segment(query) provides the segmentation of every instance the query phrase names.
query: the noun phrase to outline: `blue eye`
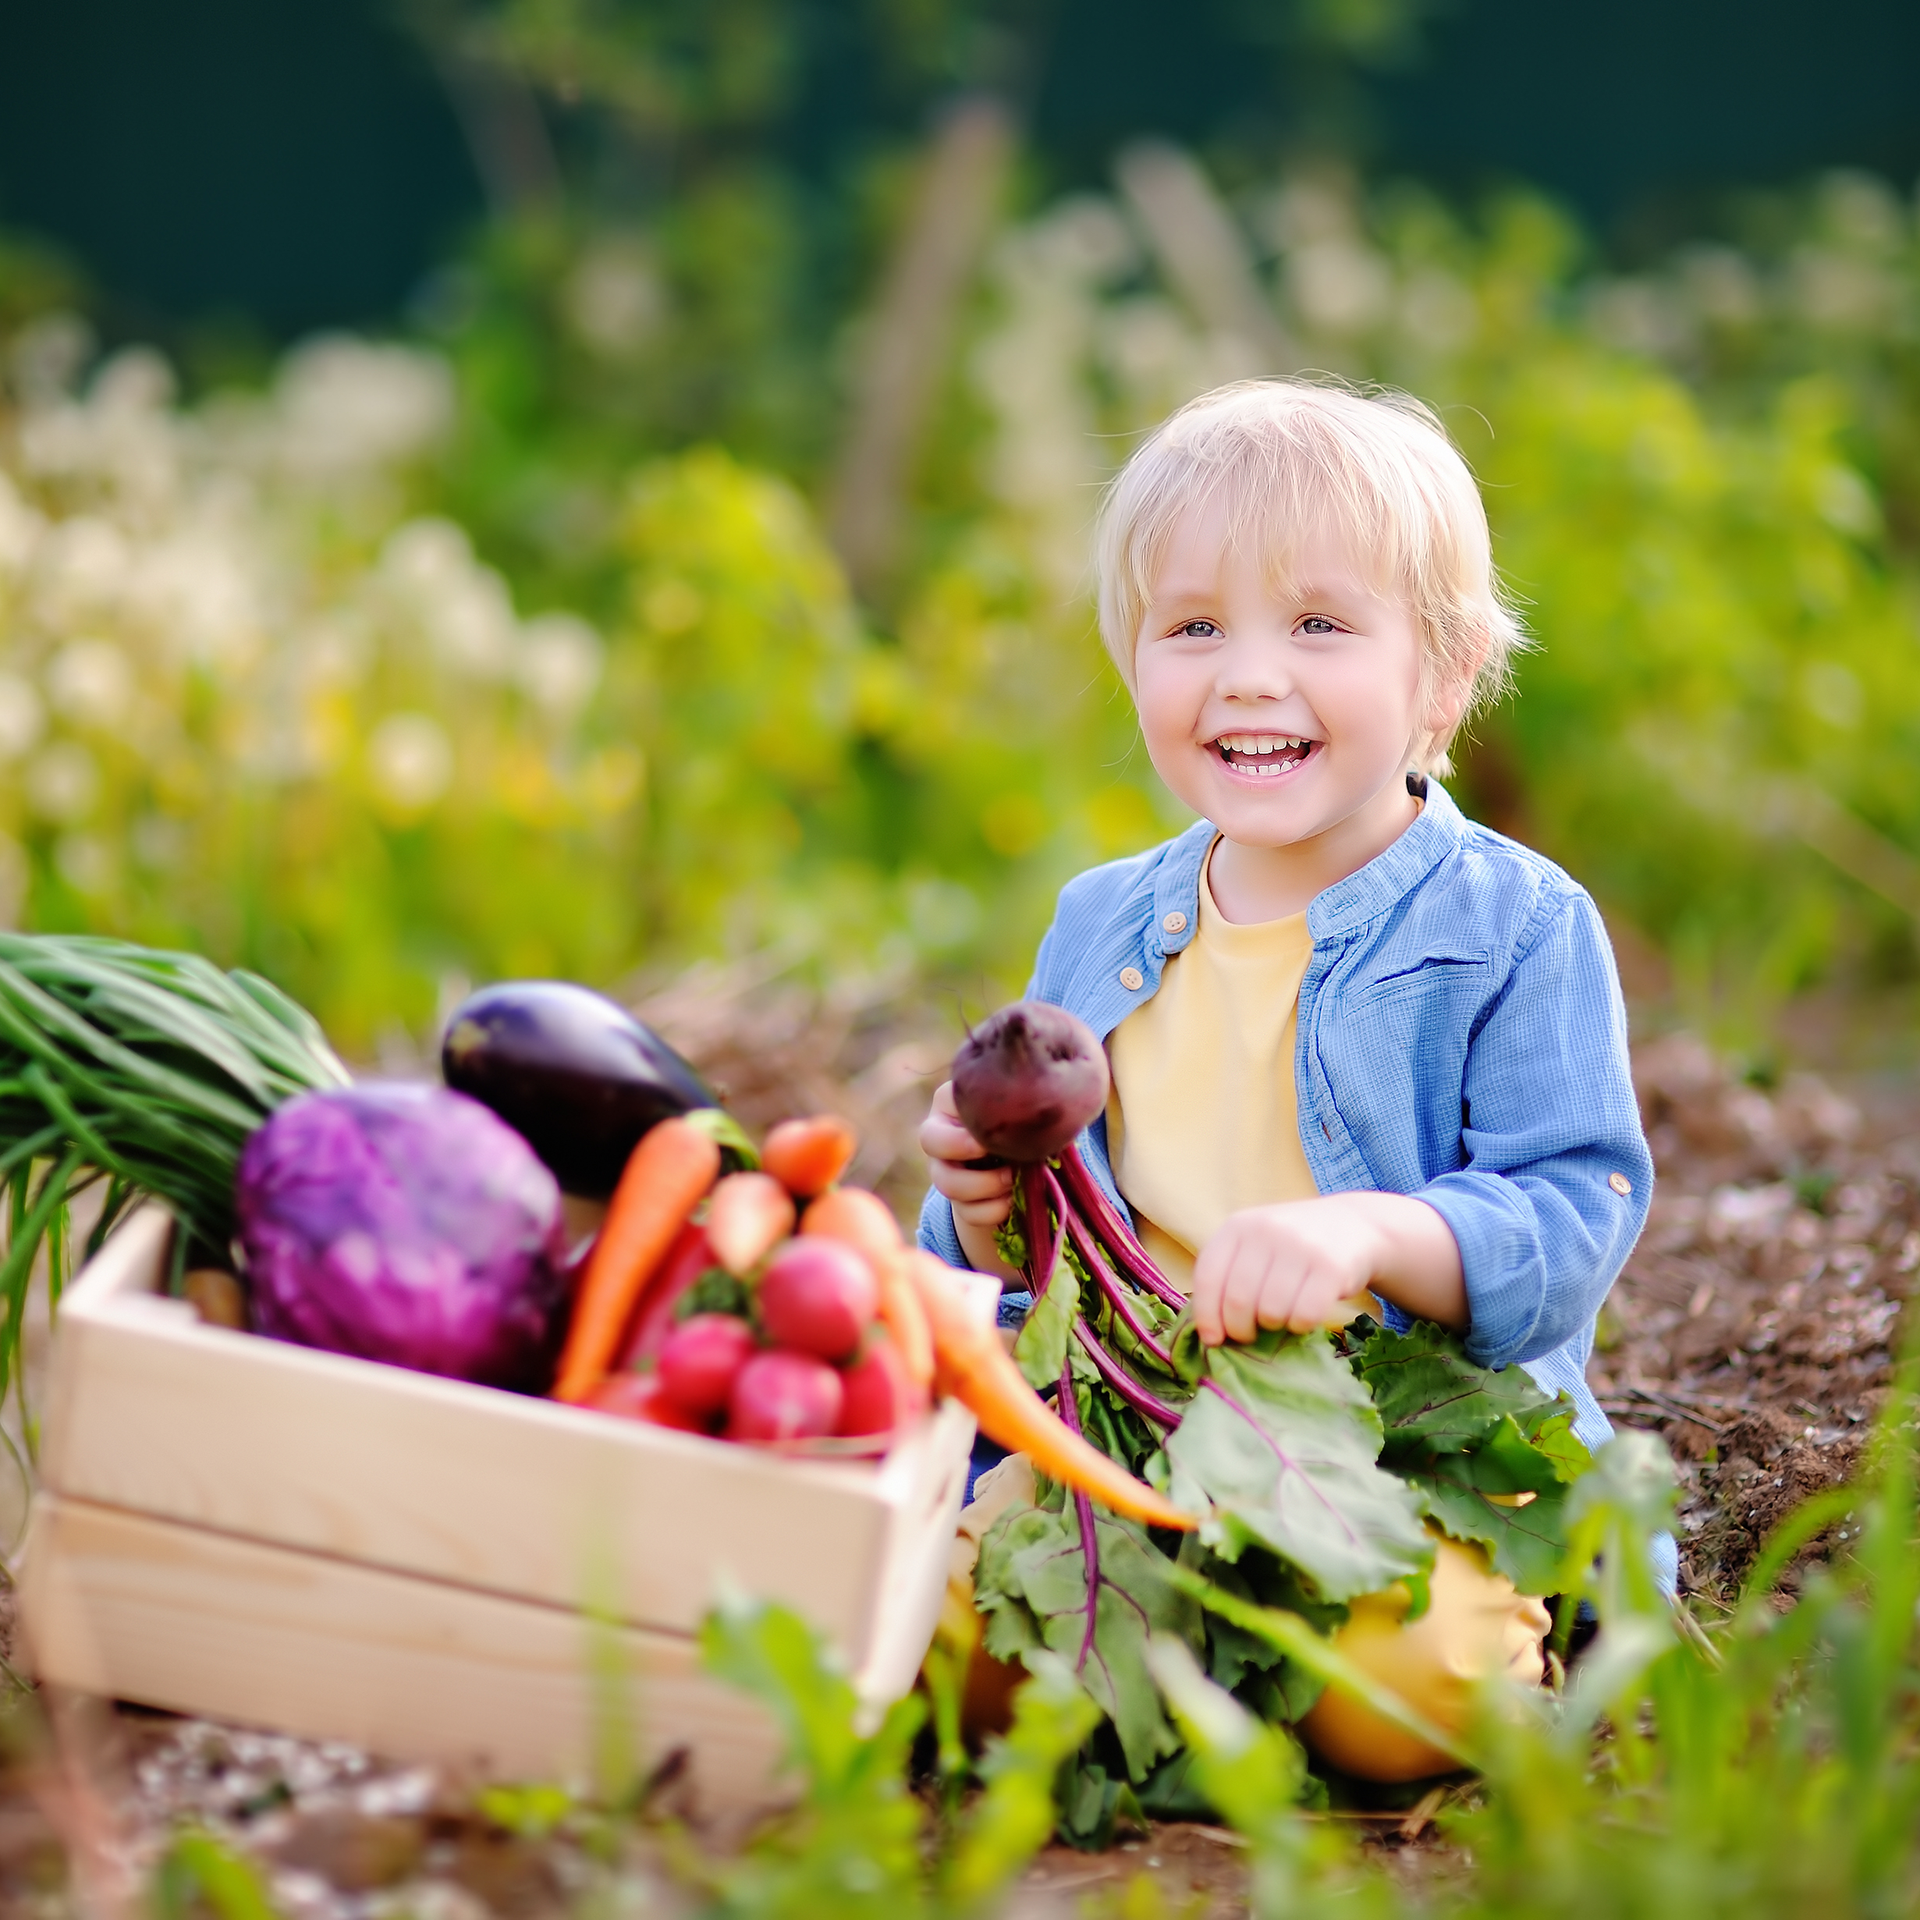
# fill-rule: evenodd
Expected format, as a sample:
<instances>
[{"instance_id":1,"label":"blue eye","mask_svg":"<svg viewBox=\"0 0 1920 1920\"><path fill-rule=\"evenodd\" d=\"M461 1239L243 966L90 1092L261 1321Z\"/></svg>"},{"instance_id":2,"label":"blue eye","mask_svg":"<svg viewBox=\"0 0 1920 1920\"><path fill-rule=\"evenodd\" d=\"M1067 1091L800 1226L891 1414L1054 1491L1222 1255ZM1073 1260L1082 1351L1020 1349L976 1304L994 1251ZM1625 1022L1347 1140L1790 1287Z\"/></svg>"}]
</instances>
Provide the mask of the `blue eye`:
<instances>
[{"instance_id":1,"label":"blue eye","mask_svg":"<svg viewBox=\"0 0 1920 1920\"><path fill-rule=\"evenodd\" d=\"M1305 633L1318 634L1331 633L1339 631L1336 623L1324 616L1306 616L1300 623L1301 631Z\"/></svg>"},{"instance_id":2,"label":"blue eye","mask_svg":"<svg viewBox=\"0 0 1920 1920\"><path fill-rule=\"evenodd\" d=\"M1206 619L1195 619L1183 623L1174 631L1182 637L1200 638L1218 637L1220 630L1216 624Z\"/></svg>"}]
</instances>

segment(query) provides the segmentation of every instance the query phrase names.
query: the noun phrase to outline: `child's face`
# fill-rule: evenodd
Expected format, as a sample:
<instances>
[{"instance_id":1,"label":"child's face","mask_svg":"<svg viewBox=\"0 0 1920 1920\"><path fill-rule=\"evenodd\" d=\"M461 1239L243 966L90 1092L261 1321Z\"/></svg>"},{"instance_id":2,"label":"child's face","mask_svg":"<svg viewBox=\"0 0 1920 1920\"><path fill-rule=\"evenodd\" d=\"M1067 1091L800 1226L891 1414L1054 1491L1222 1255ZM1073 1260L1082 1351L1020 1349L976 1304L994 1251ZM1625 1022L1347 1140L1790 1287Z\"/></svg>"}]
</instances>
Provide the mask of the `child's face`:
<instances>
[{"instance_id":1,"label":"child's face","mask_svg":"<svg viewBox=\"0 0 1920 1920\"><path fill-rule=\"evenodd\" d=\"M1179 524L1169 546L1138 636L1135 657L1137 703L1149 756L1164 782L1180 799L1242 846L1276 848L1309 841L1363 815L1407 806L1404 777L1419 736L1450 719L1444 699L1423 710L1419 689L1422 648L1409 607L1376 594L1338 537L1319 536L1301 543L1293 572L1298 585L1275 589L1258 557L1229 547L1222 513L1197 509Z\"/></svg>"}]
</instances>

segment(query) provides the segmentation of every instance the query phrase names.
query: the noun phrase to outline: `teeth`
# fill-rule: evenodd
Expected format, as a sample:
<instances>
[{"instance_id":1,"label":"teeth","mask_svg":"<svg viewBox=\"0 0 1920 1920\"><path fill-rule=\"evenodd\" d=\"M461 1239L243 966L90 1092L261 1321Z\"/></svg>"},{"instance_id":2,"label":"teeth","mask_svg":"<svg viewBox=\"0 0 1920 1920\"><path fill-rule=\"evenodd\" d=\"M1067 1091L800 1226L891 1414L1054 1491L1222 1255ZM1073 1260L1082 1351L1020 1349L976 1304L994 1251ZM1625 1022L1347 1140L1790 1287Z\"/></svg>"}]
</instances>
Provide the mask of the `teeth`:
<instances>
[{"instance_id":1,"label":"teeth","mask_svg":"<svg viewBox=\"0 0 1920 1920\"><path fill-rule=\"evenodd\" d=\"M1285 736L1259 735L1228 735L1219 737L1217 744L1228 751L1245 755L1263 755L1281 751L1302 751L1310 744L1304 738Z\"/></svg>"}]
</instances>

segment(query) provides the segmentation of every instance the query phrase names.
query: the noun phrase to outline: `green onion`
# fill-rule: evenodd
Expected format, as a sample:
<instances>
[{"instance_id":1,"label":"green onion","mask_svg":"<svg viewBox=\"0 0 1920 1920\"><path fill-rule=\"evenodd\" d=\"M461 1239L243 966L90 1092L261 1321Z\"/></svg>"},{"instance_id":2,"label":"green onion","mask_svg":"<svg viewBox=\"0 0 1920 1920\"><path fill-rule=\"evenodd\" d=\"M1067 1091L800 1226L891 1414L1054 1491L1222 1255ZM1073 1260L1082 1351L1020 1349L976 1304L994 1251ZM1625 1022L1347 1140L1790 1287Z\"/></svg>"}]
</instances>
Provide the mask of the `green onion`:
<instances>
[{"instance_id":1,"label":"green onion","mask_svg":"<svg viewBox=\"0 0 1920 1920\"><path fill-rule=\"evenodd\" d=\"M40 1246L47 1246L51 1301L67 1277L67 1213L76 1194L105 1179L104 1207L84 1250L90 1256L130 1207L148 1195L165 1203L185 1230L176 1240L183 1257L189 1243L218 1258L231 1239L234 1172L245 1140L276 1106L301 1091L347 1084L349 1076L312 1018L267 981L243 972L225 972L199 956L159 951L100 937L0 933L0 1170L10 1231L0 1266L0 1402L13 1387L30 1441L33 1430L16 1364L27 1291Z\"/></svg>"}]
</instances>

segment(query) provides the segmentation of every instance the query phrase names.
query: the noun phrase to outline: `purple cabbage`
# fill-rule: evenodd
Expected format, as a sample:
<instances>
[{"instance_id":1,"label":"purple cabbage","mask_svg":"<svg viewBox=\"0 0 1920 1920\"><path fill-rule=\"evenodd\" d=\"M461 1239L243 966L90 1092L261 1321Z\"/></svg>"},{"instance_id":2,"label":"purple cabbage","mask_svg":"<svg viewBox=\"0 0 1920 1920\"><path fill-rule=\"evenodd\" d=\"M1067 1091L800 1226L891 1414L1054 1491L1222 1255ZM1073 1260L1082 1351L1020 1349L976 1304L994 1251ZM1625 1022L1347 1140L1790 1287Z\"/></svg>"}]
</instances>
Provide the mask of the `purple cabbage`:
<instances>
[{"instance_id":1,"label":"purple cabbage","mask_svg":"<svg viewBox=\"0 0 1920 1920\"><path fill-rule=\"evenodd\" d=\"M521 1136L469 1096L430 1084L370 1083L298 1096L281 1107L247 1140L236 1174L236 1209L259 1331L290 1342L480 1383L538 1392L549 1384L568 1305L558 1184Z\"/></svg>"}]
</instances>

